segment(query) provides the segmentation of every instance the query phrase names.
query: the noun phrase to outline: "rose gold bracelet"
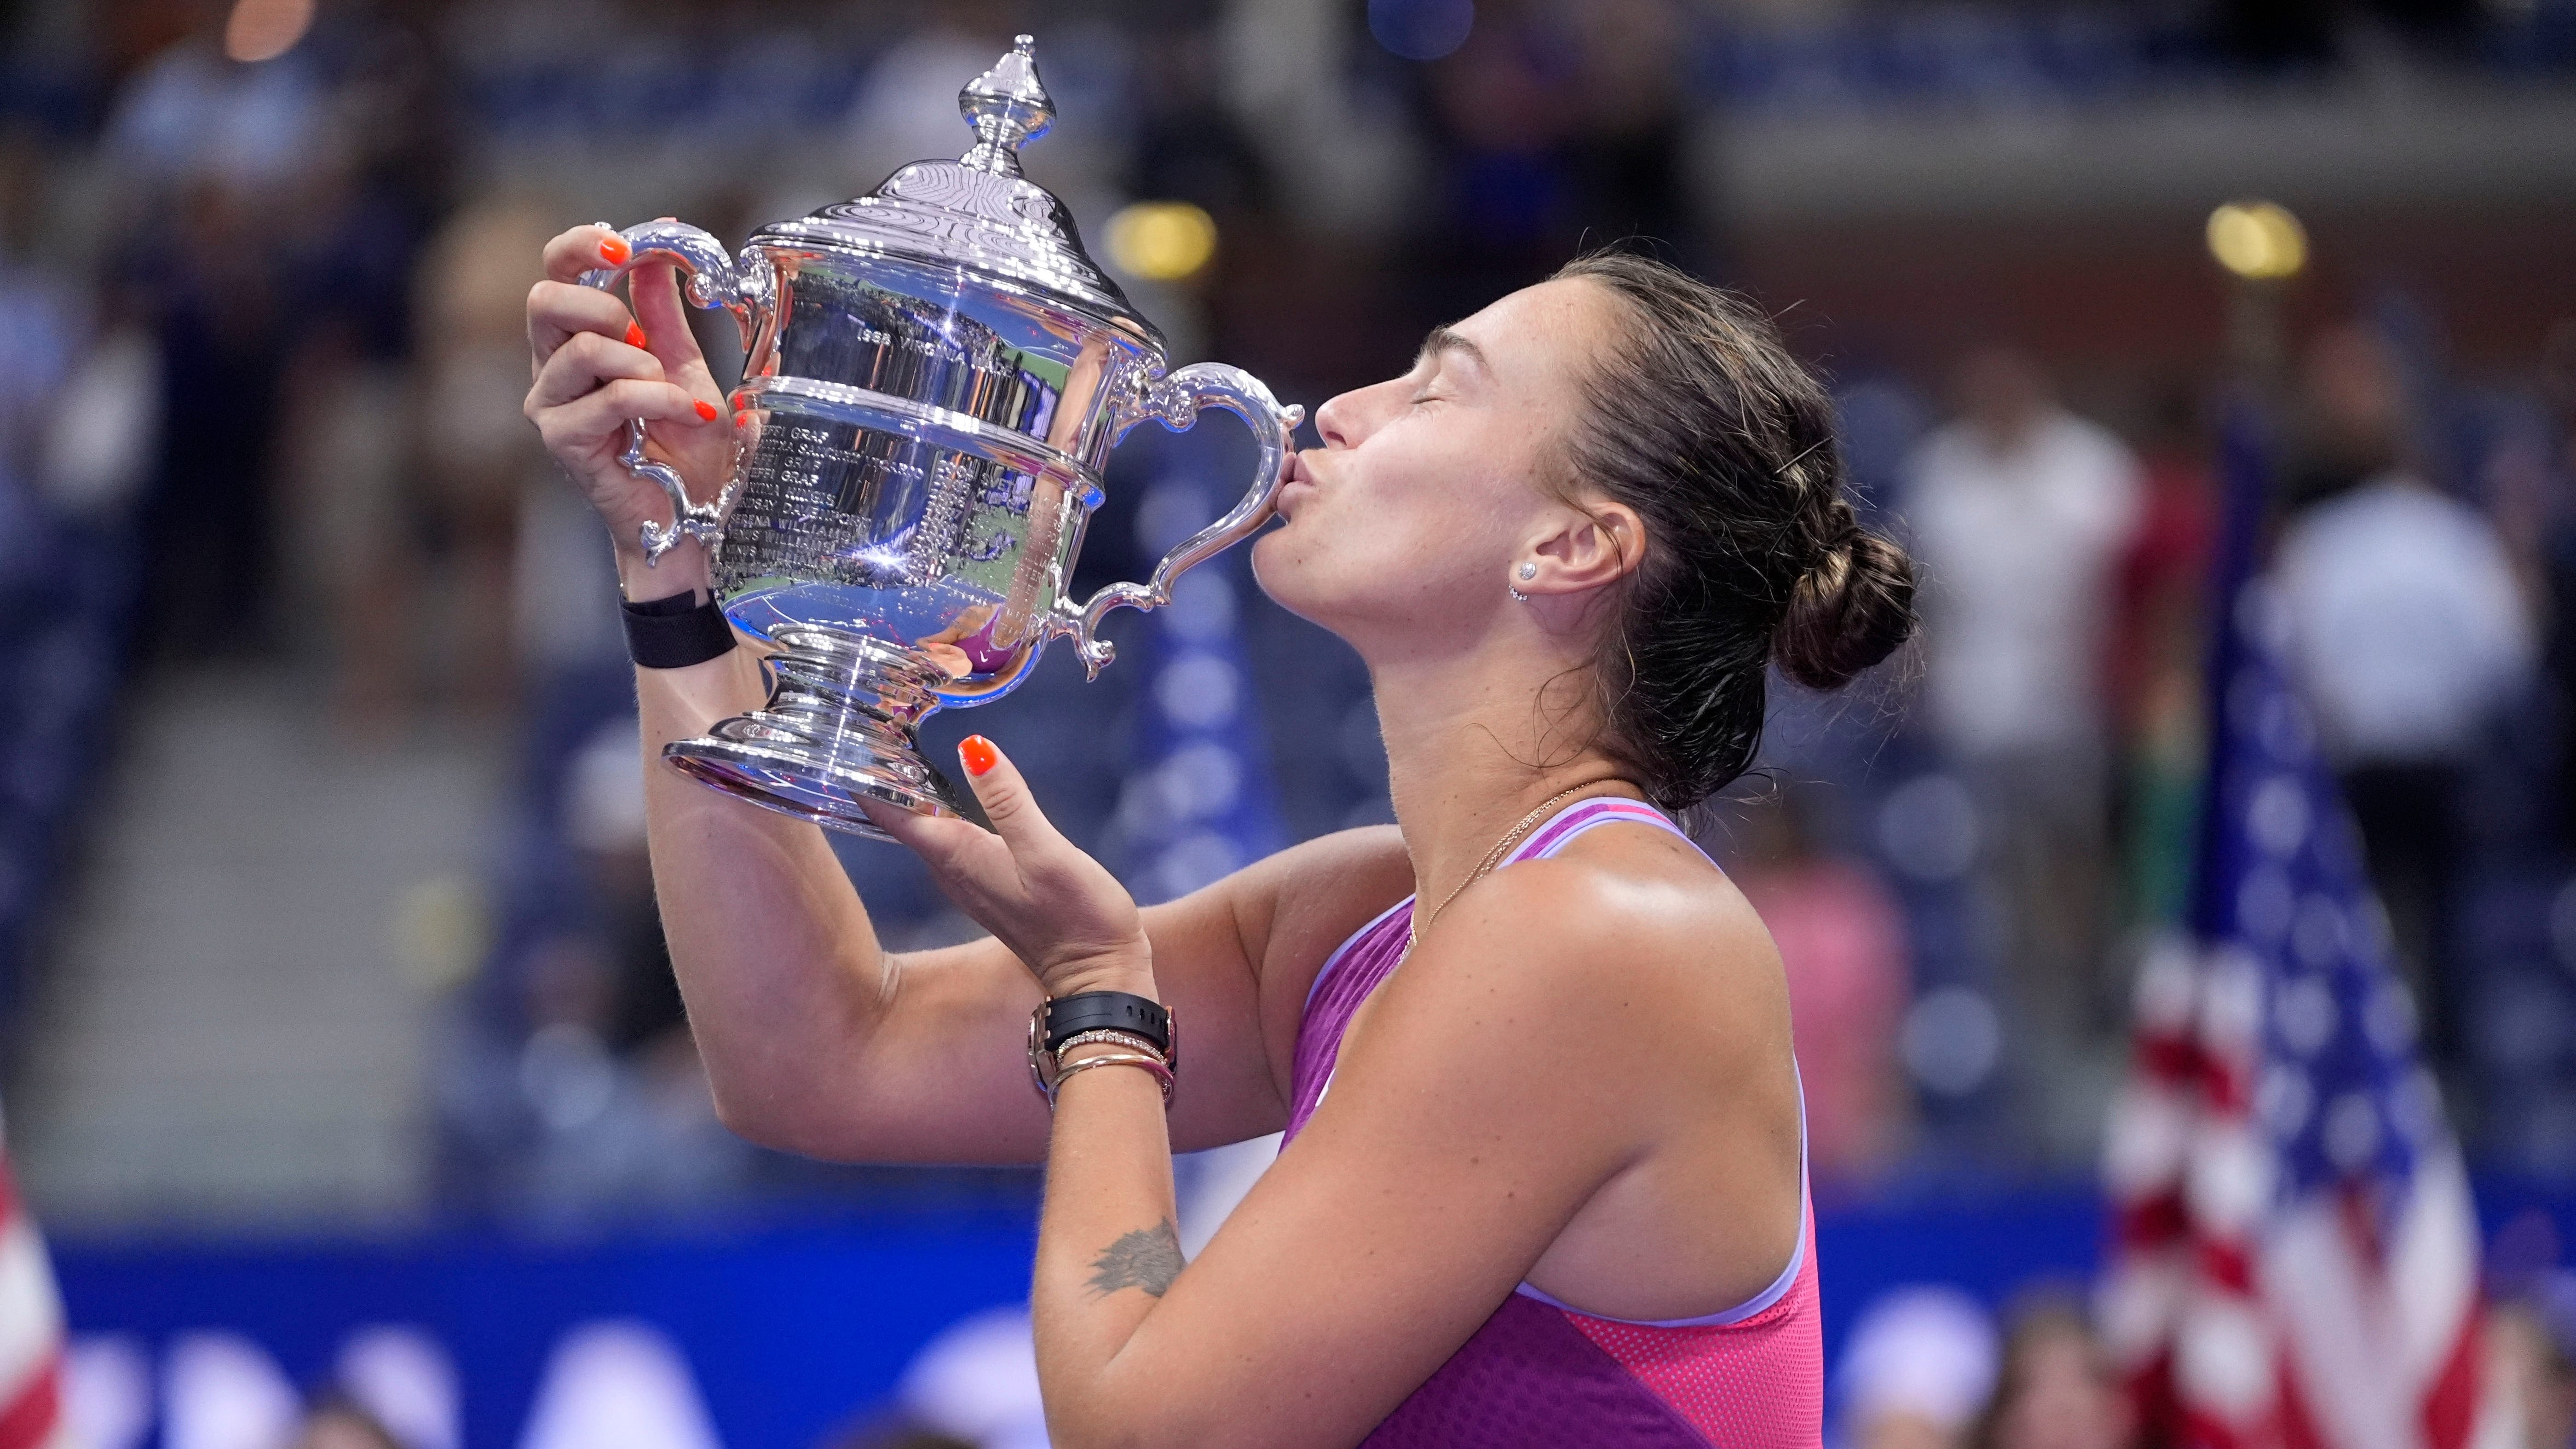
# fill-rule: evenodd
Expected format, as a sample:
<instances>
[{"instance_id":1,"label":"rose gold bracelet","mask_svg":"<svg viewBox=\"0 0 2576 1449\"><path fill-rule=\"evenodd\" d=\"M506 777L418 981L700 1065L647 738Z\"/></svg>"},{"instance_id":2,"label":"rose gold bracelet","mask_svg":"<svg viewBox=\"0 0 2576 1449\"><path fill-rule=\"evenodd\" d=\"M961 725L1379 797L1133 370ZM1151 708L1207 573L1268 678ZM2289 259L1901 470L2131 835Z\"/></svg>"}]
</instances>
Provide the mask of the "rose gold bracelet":
<instances>
[{"instance_id":1,"label":"rose gold bracelet","mask_svg":"<svg viewBox=\"0 0 2576 1449\"><path fill-rule=\"evenodd\" d=\"M1105 1043L1153 1055L1169 1066L1170 1062L1153 1042L1139 1034L1115 1028L1100 1028L1079 1033L1066 1039L1057 1046L1053 1054L1060 1075L1063 1065L1064 1053L1079 1045Z\"/></svg>"},{"instance_id":2,"label":"rose gold bracelet","mask_svg":"<svg viewBox=\"0 0 2576 1449\"><path fill-rule=\"evenodd\" d=\"M1066 1080L1080 1072L1102 1066L1132 1066L1145 1069L1156 1078L1161 1088L1167 1112L1173 1100L1175 1085L1174 1076L1158 1055L1137 1053L1117 1053L1086 1058L1064 1066L1058 1075L1049 1096L1051 1109Z\"/></svg>"}]
</instances>

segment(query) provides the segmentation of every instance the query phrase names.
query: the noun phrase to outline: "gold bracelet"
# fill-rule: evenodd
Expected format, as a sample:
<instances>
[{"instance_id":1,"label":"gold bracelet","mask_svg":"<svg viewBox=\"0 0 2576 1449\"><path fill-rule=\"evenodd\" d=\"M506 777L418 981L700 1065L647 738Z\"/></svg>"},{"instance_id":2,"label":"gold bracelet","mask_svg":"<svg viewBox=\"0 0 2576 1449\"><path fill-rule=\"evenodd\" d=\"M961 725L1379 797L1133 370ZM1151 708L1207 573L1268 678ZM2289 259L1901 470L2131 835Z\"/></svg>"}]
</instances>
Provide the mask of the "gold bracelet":
<instances>
[{"instance_id":1,"label":"gold bracelet","mask_svg":"<svg viewBox=\"0 0 2576 1449\"><path fill-rule=\"evenodd\" d=\"M1170 1061L1152 1041L1139 1034L1115 1028L1099 1028L1075 1034L1057 1045L1053 1054L1060 1075L1065 1053L1076 1046L1088 1044L1114 1044L1131 1050L1150 1054L1170 1065Z\"/></svg>"},{"instance_id":2,"label":"gold bracelet","mask_svg":"<svg viewBox=\"0 0 2576 1449\"><path fill-rule=\"evenodd\" d=\"M1161 1088L1167 1112L1173 1100L1175 1080L1170 1068L1156 1054L1118 1053L1086 1058L1063 1067L1053 1085L1049 1098L1051 1108L1065 1081L1079 1072L1102 1066L1132 1066L1145 1069L1155 1076Z\"/></svg>"}]
</instances>

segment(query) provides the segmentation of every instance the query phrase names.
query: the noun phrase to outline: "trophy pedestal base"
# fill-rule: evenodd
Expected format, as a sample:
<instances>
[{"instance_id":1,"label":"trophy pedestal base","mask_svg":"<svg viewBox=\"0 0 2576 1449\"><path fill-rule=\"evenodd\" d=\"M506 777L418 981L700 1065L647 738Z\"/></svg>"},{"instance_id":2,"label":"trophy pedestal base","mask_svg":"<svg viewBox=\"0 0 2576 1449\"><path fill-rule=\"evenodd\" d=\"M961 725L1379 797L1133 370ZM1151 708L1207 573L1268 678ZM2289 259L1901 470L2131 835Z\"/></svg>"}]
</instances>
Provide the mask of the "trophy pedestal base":
<instances>
[{"instance_id":1,"label":"trophy pedestal base","mask_svg":"<svg viewBox=\"0 0 2576 1449\"><path fill-rule=\"evenodd\" d=\"M926 815L982 819L981 808L924 760L917 744L918 721L939 706L931 686L946 677L926 661L863 635L810 625L773 630L780 651L769 661L778 681L766 708L719 722L706 736L672 743L663 754L673 766L724 794L840 832L888 842L893 840L866 817L858 802L868 799Z\"/></svg>"}]
</instances>

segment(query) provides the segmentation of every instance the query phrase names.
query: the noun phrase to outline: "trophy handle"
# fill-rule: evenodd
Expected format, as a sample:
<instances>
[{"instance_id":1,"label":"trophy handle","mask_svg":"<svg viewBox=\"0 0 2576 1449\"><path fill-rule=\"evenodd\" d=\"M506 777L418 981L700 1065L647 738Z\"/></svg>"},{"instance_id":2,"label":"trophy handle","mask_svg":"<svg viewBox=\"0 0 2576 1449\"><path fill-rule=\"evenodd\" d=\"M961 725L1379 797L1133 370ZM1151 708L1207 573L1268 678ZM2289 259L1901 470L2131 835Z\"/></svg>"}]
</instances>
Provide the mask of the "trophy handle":
<instances>
[{"instance_id":1,"label":"trophy handle","mask_svg":"<svg viewBox=\"0 0 2576 1449\"><path fill-rule=\"evenodd\" d=\"M1238 416L1251 431L1260 448L1251 488L1232 509L1172 549L1158 564L1148 585L1122 582L1105 585L1078 609L1059 616L1056 632L1069 635L1091 679L1115 657L1114 643L1099 636L1099 626L1108 613L1123 606L1146 610L1170 604L1174 580L1181 574L1253 533L1271 518L1292 447L1291 436L1306 414L1303 405L1281 406L1266 385L1236 366L1201 362L1181 368L1150 384L1126 426L1151 417L1173 432L1187 431L1208 408L1221 408Z\"/></svg>"},{"instance_id":2,"label":"trophy handle","mask_svg":"<svg viewBox=\"0 0 2576 1449\"><path fill-rule=\"evenodd\" d=\"M752 247L736 259L713 234L683 223L662 219L619 231L630 247L630 258L619 266L588 271L579 278L584 285L606 289L635 267L654 260L672 262L687 279L682 295L699 308L723 307L735 316L747 351L774 311L774 279L765 259ZM627 444L618 460L633 477L661 486L671 500L674 521L668 527L647 520L639 531L648 567L683 538L692 538L711 551L723 541L723 521L732 503L735 484L731 477L714 501L694 505L677 471L645 456L646 426L642 419L629 420Z\"/></svg>"}]
</instances>

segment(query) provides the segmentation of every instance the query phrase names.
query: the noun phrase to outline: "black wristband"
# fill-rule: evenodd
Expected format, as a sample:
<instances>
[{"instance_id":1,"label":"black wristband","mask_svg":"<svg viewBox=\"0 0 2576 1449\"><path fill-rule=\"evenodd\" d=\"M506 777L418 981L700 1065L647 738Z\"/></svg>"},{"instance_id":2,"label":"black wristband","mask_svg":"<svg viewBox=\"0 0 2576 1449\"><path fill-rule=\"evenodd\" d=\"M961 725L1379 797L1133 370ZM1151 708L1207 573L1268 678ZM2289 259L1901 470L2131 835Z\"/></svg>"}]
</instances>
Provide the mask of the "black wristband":
<instances>
[{"instance_id":1,"label":"black wristband","mask_svg":"<svg viewBox=\"0 0 2576 1449\"><path fill-rule=\"evenodd\" d=\"M693 591L663 599L623 603L621 610L630 657L638 667L657 669L683 668L717 658L736 647L735 634L721 606L711 598L699 603Z\"/></svg>"},{"instance_id":2,"label":"black wristband","mask_svg":"<svg viewBox=\"0 0 2576 1449\"><path fill-rule=\"evenodd\" d=\"M1152 1042L1167 1060L1176 1060L1171 1015L1166 1008L1146 997L1118 991L1092 991L1049 1000L1044 1009L1043 1049L1051 1055L1065 1040L1084 1031L1108 1029L1133 1033Z\"/></svg>"}]
</instances>

